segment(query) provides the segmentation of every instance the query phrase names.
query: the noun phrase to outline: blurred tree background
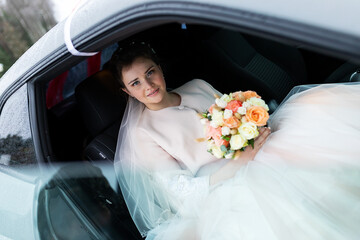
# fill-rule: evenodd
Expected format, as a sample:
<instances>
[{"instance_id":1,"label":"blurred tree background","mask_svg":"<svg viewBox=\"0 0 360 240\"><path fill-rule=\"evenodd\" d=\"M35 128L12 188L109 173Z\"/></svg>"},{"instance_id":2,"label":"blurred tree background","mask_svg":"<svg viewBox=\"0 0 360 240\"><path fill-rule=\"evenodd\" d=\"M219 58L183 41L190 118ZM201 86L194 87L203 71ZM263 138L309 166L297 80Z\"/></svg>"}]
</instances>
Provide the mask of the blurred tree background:
<instances>
[{"instance_id":1,"label":"blurred tree background","mask_svg":"<svg viewBox=\"0 0 360 240\"><path fill-rule=\"evenodd\" d=\"M32 45L42 36L53 27L57 23L54 17L53 6L51 0L0 0L0 78L15 61Z\"/></svg>"}]
</instances>

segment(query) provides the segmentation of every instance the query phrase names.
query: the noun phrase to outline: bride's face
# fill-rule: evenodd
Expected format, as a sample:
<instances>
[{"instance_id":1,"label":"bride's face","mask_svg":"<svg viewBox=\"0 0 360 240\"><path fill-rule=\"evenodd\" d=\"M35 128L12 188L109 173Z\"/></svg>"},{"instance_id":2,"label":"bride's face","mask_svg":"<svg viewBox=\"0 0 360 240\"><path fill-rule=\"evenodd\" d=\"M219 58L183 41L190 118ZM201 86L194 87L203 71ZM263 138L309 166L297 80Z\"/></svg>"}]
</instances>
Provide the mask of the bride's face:
<instances>
[{"instance_id":1,"label":"bride's face","mask_svg":"<svg viewBox=\"0 0 360 240\"><path fill-rule=\"evenodd\" d=\"M123 89L126 93L135 98L139 101L143 103L150 109L155 109L157 105L161 104L163 100L166 93L166 86L165 82L161 68L157 65L151 60L143 57L140 57L135 59L133 63L129 66L123 68L122 73L122 79L125 86Z\"/></svg>"}]
</instances>

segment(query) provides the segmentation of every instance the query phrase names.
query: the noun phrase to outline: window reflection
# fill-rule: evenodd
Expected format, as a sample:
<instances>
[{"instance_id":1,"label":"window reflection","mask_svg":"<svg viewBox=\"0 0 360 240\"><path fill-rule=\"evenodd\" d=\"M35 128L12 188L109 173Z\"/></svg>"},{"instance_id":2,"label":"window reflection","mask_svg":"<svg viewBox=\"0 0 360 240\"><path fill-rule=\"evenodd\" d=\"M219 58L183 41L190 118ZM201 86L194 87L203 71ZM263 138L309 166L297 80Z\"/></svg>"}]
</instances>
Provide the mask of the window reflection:
<instances>
[{"instance_id":1,"label":"window reflection","mask_svg":"<svg viewBox=\"0 0 360 240\"><path fill-rule=\"evenodd\" d=\"M1 113L0 118L0 164L7 165L32 164L36 162L36 161L30 128L26 85L24 85L7 100Z\"/></svg>"}]
</instances>

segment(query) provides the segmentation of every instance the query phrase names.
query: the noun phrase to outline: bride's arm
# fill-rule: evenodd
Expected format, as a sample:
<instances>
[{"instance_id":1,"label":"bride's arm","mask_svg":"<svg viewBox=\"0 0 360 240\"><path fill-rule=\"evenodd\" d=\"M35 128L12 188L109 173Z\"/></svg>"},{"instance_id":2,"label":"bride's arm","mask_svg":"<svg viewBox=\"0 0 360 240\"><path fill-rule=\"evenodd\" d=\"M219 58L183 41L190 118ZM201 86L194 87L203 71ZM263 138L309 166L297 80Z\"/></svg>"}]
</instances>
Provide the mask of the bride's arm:
<instances>
[{"instance_id":1,"label":"bride's arm","mask_svg":"<svg viewBox=\"0 0 360 240\"><path fill-rule=\"evenodd\" d=\"M244 152L242 152L239 158L235 160L230 161L210 176L210 185L213 185L225 180L229 179L235 176L236 172L250 161L252 161L257 153L261 147L265 142L270 133L270 129L268 128L262 128L259 135L256 139L254 143L254 148L251 148L250 146L246 148Z\"/></svg>"},{"instance_id":2,"label":"bride's arm","mask_svg":"<svg viewBox=\"0 0 360 240\"><path fill-rule=\"evenodd\" d=\"M159 187L164 187L168 193L174 196L180 200L183 200L188 197L200 197L208 191L209 185L209 176L195 177L191 171L181 166L181 162L175 159L172 155L167 152L157 143L153 140L147 132L141 129L138 129L136 137L137 141L137 148L135 150L136 161L149 172L153 179Z\"/></svg>"},{"instance_id":3,"label":"bride's arm","mask_svg":"<svg viewBox=\"0 0 360 240\"><path fill-rule=\"evenodd\" d=\"M142 155L137 157L142 163L142 165L152 172L153 177L170 192L180 200L190 197L201 198L208 190L209 186L231 178L235 175L238 170L248 162L254 159L256 154L266 140L271 131L267 128L262 128L259 135L254 143L254 149L247 147L246 149L237 160L230 161L210 176L194 177L189 170L183 169L175 159L155 142L144 132L137 136L138 142L138 153Z\"/></svg>"}]
</instances>

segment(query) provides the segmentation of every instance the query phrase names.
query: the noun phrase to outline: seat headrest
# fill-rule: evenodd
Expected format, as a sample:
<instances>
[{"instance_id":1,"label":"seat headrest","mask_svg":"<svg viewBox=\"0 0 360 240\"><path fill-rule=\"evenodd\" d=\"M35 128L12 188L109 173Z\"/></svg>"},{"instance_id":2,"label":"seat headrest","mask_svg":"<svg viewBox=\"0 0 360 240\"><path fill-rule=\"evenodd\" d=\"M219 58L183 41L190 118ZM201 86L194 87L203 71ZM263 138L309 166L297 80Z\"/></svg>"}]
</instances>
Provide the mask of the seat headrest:
<instances>
[{"instance_id":1,"label":"seat headrest","mask_svg":"<svg viewBox=\"0 0 360 240\"><path fill-rule=\"evenodd\" d=\"M120 85L110 72L106 70L102 70L86 79L75 88L75 95L86 127L92 136L94 137L103 131L116 121L120 119L121 120L126 104L126 99L120 92Z\"/></svg>"}]
</instances>

